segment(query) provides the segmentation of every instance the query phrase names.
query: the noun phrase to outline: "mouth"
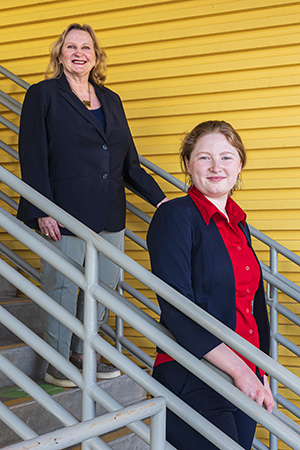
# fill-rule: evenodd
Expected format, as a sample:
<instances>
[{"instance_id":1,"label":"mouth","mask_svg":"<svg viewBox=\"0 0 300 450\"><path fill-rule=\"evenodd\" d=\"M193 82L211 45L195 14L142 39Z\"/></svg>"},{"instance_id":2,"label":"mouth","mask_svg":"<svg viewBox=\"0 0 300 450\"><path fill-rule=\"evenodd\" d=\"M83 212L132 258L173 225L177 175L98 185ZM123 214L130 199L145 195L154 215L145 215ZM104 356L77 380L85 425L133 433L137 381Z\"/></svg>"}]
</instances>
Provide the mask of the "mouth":
<instances>
[{"instance_id":1,"label":"mouth","mask_svg":"<svg viewBox=\"0 0 300 450\"><path fill-rule=\"evenodd\" d=\"M214 176L216 177L208 177L209 181L214 182L218 182L224 180L224 177L218 176Z\"/></svg>"},{"instance_id":2,"label":"mouth","mask_svg":"<svg viewBox=\"0 0 300 450\"><path fill-rule=\"evenodd\" d=\"M73 63L77 65L83 65L87 62L86 61L78 60L72 60L72 64Z\"/></svg>"}]
</instances>

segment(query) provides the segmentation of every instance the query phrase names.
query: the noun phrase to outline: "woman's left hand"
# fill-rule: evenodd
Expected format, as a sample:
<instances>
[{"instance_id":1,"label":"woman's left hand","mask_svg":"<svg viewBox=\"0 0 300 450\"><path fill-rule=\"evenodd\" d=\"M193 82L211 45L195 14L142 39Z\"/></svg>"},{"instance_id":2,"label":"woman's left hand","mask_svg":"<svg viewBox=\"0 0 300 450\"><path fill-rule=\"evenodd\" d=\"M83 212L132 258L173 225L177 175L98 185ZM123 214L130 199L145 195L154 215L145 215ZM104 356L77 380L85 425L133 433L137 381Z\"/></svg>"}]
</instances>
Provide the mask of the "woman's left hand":
<instances>
[{"instance_id":1,"label":"woman's left hand","mask_svg":"<svg viewBox=\"0 0 300 450\"><path fill-rule=\"evenodd\" d=\"M232 377L235 386L246 395L261 406L265 406L266 410L271 413L275 404L269 385L266 375L263 379L264 384L261 383L256 375L246 364L242 359L225 344L222 343L203 356L204 358Z\"/></svg>"}]
</instances>

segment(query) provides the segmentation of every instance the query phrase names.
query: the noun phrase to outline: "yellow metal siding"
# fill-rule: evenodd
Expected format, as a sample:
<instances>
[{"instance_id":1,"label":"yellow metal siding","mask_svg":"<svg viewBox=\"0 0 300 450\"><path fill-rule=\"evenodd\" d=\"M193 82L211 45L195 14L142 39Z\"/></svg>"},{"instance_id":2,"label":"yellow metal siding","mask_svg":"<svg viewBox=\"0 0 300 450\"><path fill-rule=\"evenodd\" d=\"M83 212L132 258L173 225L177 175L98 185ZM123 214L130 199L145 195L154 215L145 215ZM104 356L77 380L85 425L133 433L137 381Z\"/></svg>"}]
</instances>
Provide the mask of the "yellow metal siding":
<instances>
[{"instance_id":1,"label":"yellow metal siding","mask_svg":"<svg viewBox=\"0 0 300 450\"><path fill-rule=\"evenodd\" d=\"M243 172L243 190L236 193L235 198L247 212L249 223L298 254L300 250L300 116L299 112L300 98L300 2L291 0L202 0L186 1L158 0L86 1L83 6L82 0L2 0L0 7L1 26L0 33L1 64L30 83L42 79L48 60L48 47L69 23L76 21L92 25L109 56L107 86L118 92L122 97L138 150L143 155L183 180L178 160L178 150L183 134L201 121L211 119L228 120L240 133L248 150L248 163ZM39 261L6 233L1 233L1 239L37 265ZM126 252L149 269L147 255L133 243L127 242ZM281 317L279 329L299 346L298 330ZM298 359L282 348L280 352L281 362L298 374L299 370ZM22 101L24 91L1 77L0 88ZM300 282L299 269L282 259L279 267L296 282ZM128 213L128 226L145 238L147 226ZM126 334L153 355L154 348L127 326ZM16 149L17 138L1 126L0 138ZM1 153L1 163L18 174L18 167L11 157ZM267 263L269 256L265 247L257 242L256 247L261 259ZM153 209L129 193L129 200L151 213ZM178 195L177 191L164 182L159 183L170 197ZM14 115L1 108L1 113L16 123ZM298 314L299 305L291 305ZM282 302L291 302L281 295ZM143 293L149 293L141 286Z\"/></svg>"}]
</instances>

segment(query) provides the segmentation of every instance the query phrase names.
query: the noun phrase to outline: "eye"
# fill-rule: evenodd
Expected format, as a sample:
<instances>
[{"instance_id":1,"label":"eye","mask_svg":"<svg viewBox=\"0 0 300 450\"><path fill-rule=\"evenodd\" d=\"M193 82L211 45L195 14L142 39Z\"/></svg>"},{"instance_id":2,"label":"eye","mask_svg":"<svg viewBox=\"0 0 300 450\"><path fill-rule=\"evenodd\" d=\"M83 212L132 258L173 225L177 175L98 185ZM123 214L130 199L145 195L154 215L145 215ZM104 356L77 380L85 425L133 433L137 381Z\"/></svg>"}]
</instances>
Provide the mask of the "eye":
<instances>
[{"instance_id":1,"label":"eye","mask_svg":"<svg viewBox=\"0 0 300 450\"><path fill-rule=\"evenodd\" d=\"M67 47L68 48L74 48L76 47L72 44L68 44Z\"/></svg>"},{"instance_id":2,"label":"eye","mask_svg":"<svg viewBox=\"0 0 300 450\"><path fill-rule=\"evenodd\" d=\"M82 48L86 50L90 50L90 47L88 46L83 46Z\"/></svg>"},{"instance_id":3,"label":"eye","mask_svg":"<svg viewBox=\"0 0 300 450\"><path fill-rule=\"evenodd\" d=\"M198 158L201 160L209 160L210 159L209 156L205 156L203 155Z\"/></svg>"}]
</instances>

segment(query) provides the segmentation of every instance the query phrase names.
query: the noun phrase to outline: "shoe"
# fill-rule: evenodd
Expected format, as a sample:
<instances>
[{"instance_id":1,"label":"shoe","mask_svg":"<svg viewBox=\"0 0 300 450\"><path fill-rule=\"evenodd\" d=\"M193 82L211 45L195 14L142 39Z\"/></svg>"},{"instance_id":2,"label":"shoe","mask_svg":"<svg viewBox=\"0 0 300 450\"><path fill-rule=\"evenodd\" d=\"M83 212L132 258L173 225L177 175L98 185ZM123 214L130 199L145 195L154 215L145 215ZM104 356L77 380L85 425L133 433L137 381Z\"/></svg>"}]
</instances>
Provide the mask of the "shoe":
<instances>
[{"instance_id":1,"label":"shoe","mask_svg":"<svg viewBox=\"0 0 300 450\"><path fill-rule=\"evenodd\" d=\"M68 388L73 387L77 387L75 383L70 380L63 374L53 366L50 363L45 374L44 380L46 383L61 387Z\"/></svg>"},{"instance_id":2,"label":"shoe","mask_svg":"<svg viewBox=\"0 0 300 450\"><path fill-rule=\"evenodd\" d=\"M115 367L115 366L102 363L101 362L100 360L97 360L97 373L96 375L97 379L111 379L119 377L121 374L120 370ZM82 370L82 361L79 360L71 356L70 358L70 362L75 365L78 369Z\"/></svg>"}]
</instances>

